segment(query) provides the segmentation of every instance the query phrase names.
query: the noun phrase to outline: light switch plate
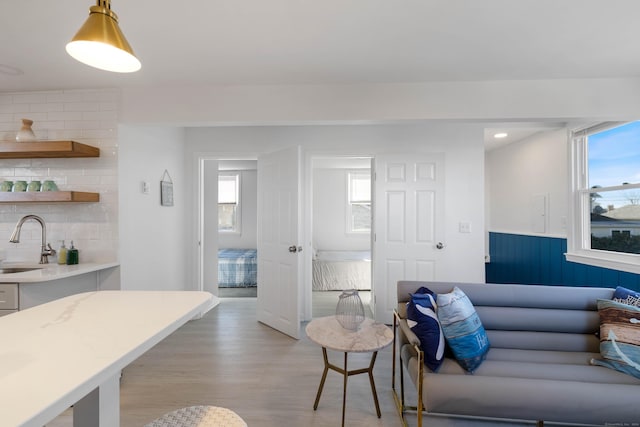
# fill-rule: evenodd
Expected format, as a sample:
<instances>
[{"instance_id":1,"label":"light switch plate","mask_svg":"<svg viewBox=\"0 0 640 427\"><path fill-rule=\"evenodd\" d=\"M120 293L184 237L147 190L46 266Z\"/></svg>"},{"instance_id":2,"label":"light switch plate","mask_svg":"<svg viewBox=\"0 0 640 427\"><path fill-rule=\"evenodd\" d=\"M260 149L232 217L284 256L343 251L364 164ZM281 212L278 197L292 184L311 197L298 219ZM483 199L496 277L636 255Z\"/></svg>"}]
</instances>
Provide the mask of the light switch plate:
<instances>
[{"instance_id":1,"label":"light switch plate","mask_svg":"<svg viewBox=\"0 0 640 427\"><path fill-rule=\"evenodd\" d=\"M148 195L150 191L150 186L148 182L146 181L142 181L141 184L141 190L142 194Z\"/></svg>"}]
</instances>

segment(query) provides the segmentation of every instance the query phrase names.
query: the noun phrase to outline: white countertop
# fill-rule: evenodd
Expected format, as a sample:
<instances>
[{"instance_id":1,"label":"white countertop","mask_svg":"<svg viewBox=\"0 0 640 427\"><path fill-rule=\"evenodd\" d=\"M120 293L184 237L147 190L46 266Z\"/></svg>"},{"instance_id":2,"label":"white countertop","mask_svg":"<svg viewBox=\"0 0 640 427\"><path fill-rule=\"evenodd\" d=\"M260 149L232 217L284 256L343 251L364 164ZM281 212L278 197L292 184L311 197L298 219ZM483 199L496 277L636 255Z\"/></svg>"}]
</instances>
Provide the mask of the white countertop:
<instances>
[{"instance_id":1,"label":"white countertop","mask_svg":"<svg viewBox=\"0 0 640 427\"><path fill-rule=\"evenodd\" d=\"M0 348L0 426L42 426L105 382L115 378L113 396L116 401L119 393L119 371L196 315L207 311L219 303L219 299L207 292L185 291L98 291L78 294L34 307L0 318L0 339L3 344ZM119 425L117 420L110 425Z\"/></svg>"},{"instance_id":2,"label":"white countertop","mask_svg":"<svg viewBox=\"0 0 640 427\"><path fill-rule=\"evenodd\" d=\"M0 268L19 267L37 267L37 269L24 272L16 273L0 274L0 283L30 283L43 282L65 278L106 269L119 266L119 262L105 262L83 263L75 265L61 265L52 263L48 264L3 262L0 266Z\"/></svg>"}]
</instances>

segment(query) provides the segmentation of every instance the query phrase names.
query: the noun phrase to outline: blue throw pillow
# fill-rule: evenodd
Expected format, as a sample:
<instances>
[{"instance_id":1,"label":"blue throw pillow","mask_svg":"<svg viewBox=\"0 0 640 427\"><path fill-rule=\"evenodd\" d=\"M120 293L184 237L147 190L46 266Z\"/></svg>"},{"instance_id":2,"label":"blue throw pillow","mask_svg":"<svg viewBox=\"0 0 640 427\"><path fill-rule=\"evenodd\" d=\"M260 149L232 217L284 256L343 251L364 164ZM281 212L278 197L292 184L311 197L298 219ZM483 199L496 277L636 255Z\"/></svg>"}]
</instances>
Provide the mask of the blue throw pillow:
<instances>
[{"instance_id":1,"label":"blue throw pillow","mask_svg":"<svg viewBox=\"0 0 640 427\"><path fill-rule=\"evenodd\" d=\"M457 361L466 371L473 373L485 359L490 347L488 338L480 319L467 295L459 287L454 287L453 291L447 294L438 294L437 299L438 309L437 313L445 338Z\"/></svg>"},{"instance_id":2,"label":"blue throw pillow","mask_svg":"<svg viewBox=\"0 0 640 427\"><path fill-rule=\"evenodd\" d=\"M614 301L638 307L640 307L640 293L623 287L618 286L615 291L612 298Z\"/></svg>"},{"instance_id":3,"label":"blue throw pillow","mask_svg":"<svg viewBox=\"0 0 640 427\"><path fill-rule=\"evenodd\" d=\"M444 360L445 340L438 319L436 312L435 294L427 288L421 287L416 293L411 294L411 298L407 305L407 318L409 326L419 339L421 348L424 353L425 359L425 364L432 371L436 372Z\"/></svg>"}]
</instances>

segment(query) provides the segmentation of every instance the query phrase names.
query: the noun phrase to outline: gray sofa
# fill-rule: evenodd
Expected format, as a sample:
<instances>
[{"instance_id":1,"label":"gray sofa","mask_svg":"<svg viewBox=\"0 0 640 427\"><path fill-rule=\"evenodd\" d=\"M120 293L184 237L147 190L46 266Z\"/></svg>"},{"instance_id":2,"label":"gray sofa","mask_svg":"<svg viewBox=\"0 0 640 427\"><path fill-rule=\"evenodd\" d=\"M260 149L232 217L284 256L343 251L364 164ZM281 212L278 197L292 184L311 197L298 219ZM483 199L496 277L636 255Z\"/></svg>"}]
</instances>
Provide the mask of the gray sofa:
<instances>
[{"instance_id":1,"label":"gray sofa","mask_svg":"<svg viewBox=\"0 0 640 427\"><path fill-rule=\"evenodd\" d=\"M466 284L435 282L401 281L397 284L398 307L394 320L395 341L394 345L393 392L404 421L407 409L418 409L417 422L420 427L424 418L426 426L491 426L514 425L589 425L640 426L640 379L603 367L591 365L589 360L599 357L599 318L596 305L596 298L610 299L615 289L493 284ZM473 304L487 332L491 347L485 361L473 374L467 374L454 359L446 359L435 374L424 365L418 339L406 322L406 303L414 292L422 285L437 293L449 293L456 285L465 292ZM417 396L417 404L411 407L405 401L408 395ZM412 391L406 390L405 372L409 375ZM400 397L396 386L396 377L400 378Z\"/></svg>"}]
</instances>

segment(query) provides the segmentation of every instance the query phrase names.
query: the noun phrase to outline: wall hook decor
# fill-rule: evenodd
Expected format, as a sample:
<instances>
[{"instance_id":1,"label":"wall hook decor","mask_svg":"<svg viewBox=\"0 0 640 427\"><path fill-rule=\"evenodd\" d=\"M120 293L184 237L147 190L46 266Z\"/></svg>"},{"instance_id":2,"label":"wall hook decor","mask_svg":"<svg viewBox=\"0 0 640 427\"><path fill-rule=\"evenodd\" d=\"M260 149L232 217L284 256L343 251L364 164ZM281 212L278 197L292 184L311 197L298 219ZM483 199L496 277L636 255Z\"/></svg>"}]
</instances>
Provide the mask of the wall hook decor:
<instances>
[{"instance_id":1,"label":"wall hook decor","mask_svg":"<svg viewBox=\"0 0 640 427\"><path fill-rule=\"evenodd\" d=\"M171 178L166 168L161 179L161 206L173 206L174 202L173 201L173 183Z\"/></svg>"}]
</instances>

